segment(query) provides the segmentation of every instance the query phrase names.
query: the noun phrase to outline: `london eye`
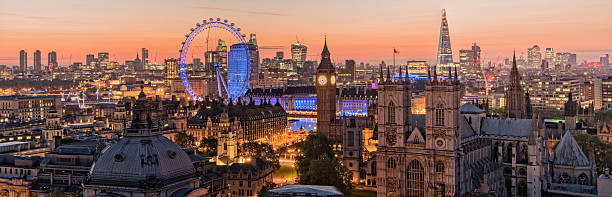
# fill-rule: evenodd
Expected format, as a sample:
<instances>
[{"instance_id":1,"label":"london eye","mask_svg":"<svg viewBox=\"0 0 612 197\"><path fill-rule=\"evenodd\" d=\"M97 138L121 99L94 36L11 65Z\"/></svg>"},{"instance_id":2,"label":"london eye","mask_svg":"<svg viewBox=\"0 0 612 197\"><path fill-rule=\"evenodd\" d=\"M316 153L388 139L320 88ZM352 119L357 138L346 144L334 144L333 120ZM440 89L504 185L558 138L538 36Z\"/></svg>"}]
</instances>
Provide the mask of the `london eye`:
<instances>
[{"instance_id":1,"label":"london eye","mask_svg":"<svg viewBox=\"0 0 612 197\"><path fill-rule=\"evenodd\" d=\"M236 27L234 23L230 23L226 20L216 19L210 18L199 23L186 34L185 39L181 44L179 63L179 74L186 94L194 100L203 100L206 96L237 100L245 94L249 87L249 80L252 62L250 56L249 45L245 39L246 36L241 33L241 29ZM187 62L192 59L191 63Z\"/></svg>"}]
</instances>

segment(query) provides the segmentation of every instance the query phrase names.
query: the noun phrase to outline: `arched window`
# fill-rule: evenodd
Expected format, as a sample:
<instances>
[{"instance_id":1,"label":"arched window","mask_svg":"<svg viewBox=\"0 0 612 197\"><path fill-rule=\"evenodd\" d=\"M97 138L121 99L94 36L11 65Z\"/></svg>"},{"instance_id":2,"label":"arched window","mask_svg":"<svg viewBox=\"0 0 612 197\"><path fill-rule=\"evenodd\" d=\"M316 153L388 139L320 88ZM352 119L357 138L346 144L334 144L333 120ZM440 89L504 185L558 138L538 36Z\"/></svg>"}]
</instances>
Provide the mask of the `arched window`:
<instances>
[{"instance_id":1,"label":"arched window","mask_svg":"<svg viewBox=\"0 0 612 197\"><path fill-rule=\"evenodd\" d=\"M499 147L498 149L499 145L499 142L496 142L494 145L492 153L492 157L494 162L498 162L499 161L498 159L499 153L498 155Z\"/></svg>"},{"instance_id":2,"label":"arched window","mask_svg":"<svg viewBox=\"0 0 612 197\"><path fill-rule=\"evenodd\" d=\"M394 158L392 157L388 159L387 166L388 169L394 169L396 166L396 162Z\"/></svg>"},{"instance_id":3,"label":"arched window","mask_svg":"<svg viewBox=\"0 0 612 197\"><path fill-rule=\"evenodd\" d=\"M570 177L567 173L563 173L559 178L558 182L563 184L564 183L570 183Z\"/></svg>"},{"instance_id":4,"label":"arched window","mask_svg":"<svg viewBox=\"0 0 612 197\"><path fill-rule=\"evenodd\" d=\"M512 163L512 159L513 155L512 150L513 150L512 143L510 143L506 146L506 150L504 154L504 162L507 163Z\"/></svg>"},{"instance_id":5,"label":"arched window","mask_svg":"<svg viewBox=\"0 0 612 197\"><path fill-rule=\"evenodd\" d=\"M442 161L438 161L437 163L436 161L436 169L435 167L436 173L444 173L445 169L444 164Z\"/></svg>"},{"instance_id":6,"label":"arched window","mask_svg":"<svg viewBox=\"0 0 612 197\"><path fill-rule=\"evenodd\" d=\"M577 181L577 184L585 185L589 185L588 176L584 173L583 173L579 175L576 181Z\"/></svg>"},{"instance_id":7,"label":"arched window","mask_svg":"<svg viewBox=\"0 0 612 197\"><path fill-rule=\"evenodd\" d=\"M443 126L444 124L444 108L443 104L437 104L436 108L435 109L435 126Z\"/></svg>"},{"instance_id":8,"label":"arched window","mask_svg":"<svg viewBox=\"0 0 612 197\"><path fill-rule=\"evenodd\" d=\"M522 144L520 152L520 163L525 164L529 163L528 162L528 148L526 144Z\"/></svg>"},{"instance_id":9,"label":"arched window","mask_svg":"<svg viewBox=\"0 0 612 197\"><path fill-rule=\"evenodd\" d=\"M395 123L395 117L396 119L395 112L395 107L393 102L391 101L389 104L387 113L387 119L388 117L387 123Z\"/></svg>"},{"instance_id":10,"label":"arched window","mask_svg":"<svg viewBox=\"0 0 612 197\"><path fill-rule=\"evenodd\" d=\"M407 192L408 196L412 196L416 197L425 196L425 185L426 185L424 181L424 169L420 162L417 160L413 160L408 164L407 175L408 181Z\"/></svg>"},{"instance_id":11,"label":"arched window","mask_svg":"<svg viewBox=\"0 0 612 197\"><path fill-rule=\"evenodd\" d=\"M376 163L377 162L371 162L371 175L375 177L376 175L377 177Z\"/></svg>"}]
</instances>

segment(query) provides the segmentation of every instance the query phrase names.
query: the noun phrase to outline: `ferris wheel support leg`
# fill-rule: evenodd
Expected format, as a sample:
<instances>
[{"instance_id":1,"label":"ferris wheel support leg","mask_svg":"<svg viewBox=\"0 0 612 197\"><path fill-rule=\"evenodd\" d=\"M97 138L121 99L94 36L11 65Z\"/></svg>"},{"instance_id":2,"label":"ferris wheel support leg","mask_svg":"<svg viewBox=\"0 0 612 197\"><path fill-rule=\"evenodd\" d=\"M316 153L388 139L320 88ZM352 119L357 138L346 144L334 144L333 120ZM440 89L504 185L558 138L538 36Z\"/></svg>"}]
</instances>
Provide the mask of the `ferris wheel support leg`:
<instances>
[{"instance_id":1,"label":"ferris wheel support leg","mask_svg":"<svg viewBox=\"0 0 612 197\"><path fill-rule=\"evenodd\" d=\"M217 71L217 75L218 85L220 80L221 83L219 84L222 84L224 89L227 94L227 98L229 99L230 95L229 97L229 92L226 84L221 72L220 72L219 68L215 68L217 69L216 73ZM221 90L219 87L220 96L222 97Z\"/></svg>"}]
</instances>

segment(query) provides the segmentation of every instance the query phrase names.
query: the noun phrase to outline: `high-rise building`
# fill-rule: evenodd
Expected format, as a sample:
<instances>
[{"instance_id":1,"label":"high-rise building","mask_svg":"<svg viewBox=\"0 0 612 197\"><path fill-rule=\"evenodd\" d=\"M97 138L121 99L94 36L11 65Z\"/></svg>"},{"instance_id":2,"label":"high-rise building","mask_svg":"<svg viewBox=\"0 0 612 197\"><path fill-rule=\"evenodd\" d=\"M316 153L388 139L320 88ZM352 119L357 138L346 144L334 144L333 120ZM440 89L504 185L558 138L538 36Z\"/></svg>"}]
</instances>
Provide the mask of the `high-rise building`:
<instances>
[{"instance_id":1,"label":"high-rise building","mask_svg":"<svg viewBox=\"0 0 612 197\"><path fill-rule=\"evenodd\" d=\"M542 58L542 56L540 48L538 45L534 45L532 48L528 48L528 65L534 67L535 67L539 66Z\"/></svg>"},{"instance_id":2,"label":"high-rise building","mask_svg":"<svg viewBox=\"0 0 612 197\"><path fill-rule=\"evenodd\" d=\"M89 66L94 66L91 64L95 64L97 61L94 55L95 54L87 54L86 57L86 65Z\"/></svg>"},{"instance_id":3,"label":"high-rise building","mask_svg":"<svg viewBox=\"0 0 612 197\"><path fill-rule=\"evenodd\" d=\"M560 53L556 53L556 64L563 65L576 65L576 54L567 52L562 52Z\"/></svg>"},{"instance_id":4,"label":"high-rise building","mask_svg":"<svg viewBox=\"0 0 612 197\"><path fill-rule=\"evenodd\" d=\"M609 54L605 54L605 55L600 56L600 67L603 68L608 69L610 65L609 60Z\"/></svg>"},{"instance_id":5,"label":"high-rise building","mask_svg":"<svg viewBox=\"0 0 612 197\"><path fill-rule=\"evenodd\" d=\"M53 70L57 68L58 67L57 56L56 52L54 51L52 51L48 53L48 66L47 64L48 70Z\"/></svg>"},{"instance_id":6,"label":"high-rise building","mask_svg":"<svg viewBox=\"0 0 612 197\"><path fill-rule=\"evenodd\" d=\"M42 67L41 64L41 52L40 50L36 50L34 53L33 60L34 61L33 70L36 72L40 72Z\"/></svg>"},{"instance_id":7,"label":"high-rise building","mask_svg":"<svg viewBox=\"0 0 612 197\"><path fill-rule=\"evenodd\" d=\"M301 69L303 66L304 62L306 59L307 50L307 46L303 45L304 44L297 42L299 43L292 44L291 46L291 50L292 60L295 65L295 66L297 69Z\"/></svg>"},{"instance_id":8,"label":"high-rise building","mask_svg":"<svg viewBox=\"0 0 612 197\"><path fill-rule=\"evenodd\" d=\"M446 16L446 12L444 8L442 11L442 15L440 33L438 50L437 59L437 64L440 69L444 70L444 68L451 66L453 66L453 62L451 45L449 33L448 22Z\"/></svg>"},{"instance_id":9,"label":"high-rise building","mask_svg":"<svg viewBox=\"0 0 612 197\"><path fill-rule=\"evenodd\" d=\"M257 87L258 85L259 77L259 73L261 69L260 65L259 56L259 52L256 38L256 34L251 33L250 35L249 44L249 48L251 63L251 69L250 80L249 84L251 88Z\"/></svg>"},{"instance_id":10,"label":"high-rise building","mask_svg":"<svg viewBox=\"0 0 612 197\"><path fill-rule=\"evenodd\" d=\"M142 48L142 64L146 66L145 67L147 66L149 62L149 58L148 49L144 48Z\"/></svg>"},{"instance_id":11,"label":"high-rise building","mask_svg":"<svg viewBox=\"0 0 612 197\"><path fill-rule=\"evenodd\" d=\"M281 51L277 51L276 54L275 59L280 60L284 59L284 52Z\"/></svg>"},{"instance_id":12,"label":"high-rise building","mask_svg":"<svg viewBox=\"0 0 612 197\"><path fill-rule=\"evenodd\" d=\"M19 68L21 72L27 72L27 52L26 52L23 50L21 50L20 53L20 66Z\"/></svg>"},{"instance_id":13,"label":"high-rise building","mask_svg":"<svg viewBox=\"0 0 612 197\"><path fill-rule=\"evenodd\" d=\"M243 86L244 84L248 84L248 79L251 75L244 75L245 73L249 73L248 66L245 62L249 61L247 54L249 54L249 43L240 43L238 44L233 44L230 48L229 54L228 58L230 59L228 67L227 76L227 86L229 97L237 102L238 98L245 94L249 87L247 86Z\"/></svg>"},{"instance_id":14,"label":"high-rise building","mask_svg":"<svg viewBox=\"0 0 612 197\"><path fill-rule=\"evenodd\" d=\"M228 58L228 52L226 44L226 42L220 39L218 41L218 46L217 44L216 51L218 52L219 62L218 62L222 67L223 68L227 68Z\"/></svg>"},{"instance_id":15,"label":"high-rise building","mask_svg":"<svg viewBox=\"0 0 612 197\"><path fill-rule=\"evenodd\" d=\"M548 61L549 66L555 66L553 65L557 62L555 62L555 57L553 56L555 56L553 48L546 48L545 51L545 56L544 58L547 63Z\"/></svg>"}]
</instances>

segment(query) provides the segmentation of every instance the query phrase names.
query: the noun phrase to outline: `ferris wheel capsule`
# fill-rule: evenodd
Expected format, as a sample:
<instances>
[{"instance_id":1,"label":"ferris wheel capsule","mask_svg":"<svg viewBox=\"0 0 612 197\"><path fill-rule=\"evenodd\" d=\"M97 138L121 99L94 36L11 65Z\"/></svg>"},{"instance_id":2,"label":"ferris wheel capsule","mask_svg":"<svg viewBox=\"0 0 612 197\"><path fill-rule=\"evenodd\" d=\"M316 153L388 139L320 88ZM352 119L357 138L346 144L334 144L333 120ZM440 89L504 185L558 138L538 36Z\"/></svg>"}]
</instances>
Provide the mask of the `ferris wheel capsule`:
<instances>
[{"instance_id":1,"label":"ferris wheel capsule","mask_svg":"<svg viewBox=\"0 0 612 197\"><path fill-rule=\"evenodd\" d=\"M191 27L190 31L194 31L196 29L192 28Z\"/></svg>"},{"instance_id":2,"label":"ferris wheel capsule","mask_svg":"<svg viewBox=\"0 0 612 197\"><path fill-rule=\"evenodd\" d=\"M224 19L223 22L226 23L229 21L226 19Z\"/></svg>"},{"instance_id":3,"label":"ferris wheel capsule","mask_svg":"<svg viewBox=\"0 0 612 197\"><path fill-rule=\"evenodd\" d=\"M209 18L209 22L210 20L212 23L213 19L214 18Z\"/></svg>"},{"instance_id":4,"label":"ferris wheel capsule","mask_svg":"<svg viewBox=\"0 0 612 197\"><path fill-rule=\"evenodd\" d=\"M217 18L216 21L220 21L220 18Z\"/></svg>"},{"instance_id":5,"label":"ferris wheel capsule","mask_svg":"<svg viewBox=\"0 0 612 197\"><path fill-rule=\"evenodd\" d=\"M197 28L198 27L201 26L200 23L196 23Z\"/></svg>"},{"instance_id":6,"label":"ferris wheel capsule","mask_svg":"<svg viewBox=\"0 0 612 197\"><path fill-rule=\"evenodd\" d=\"M232 23L229 25L233 27L233 26L236 24Z\"/></svg>"},{"instance_id":7,"label":"ferris wheel capsule","mask_svg":"<svg viewBox=\"0 0 612 197\"><path fill-rule=\"evenodd\" d=\"M237 28L237 31L240 31L241 29L242 28Z\"/></svg>"}]
</instances>

